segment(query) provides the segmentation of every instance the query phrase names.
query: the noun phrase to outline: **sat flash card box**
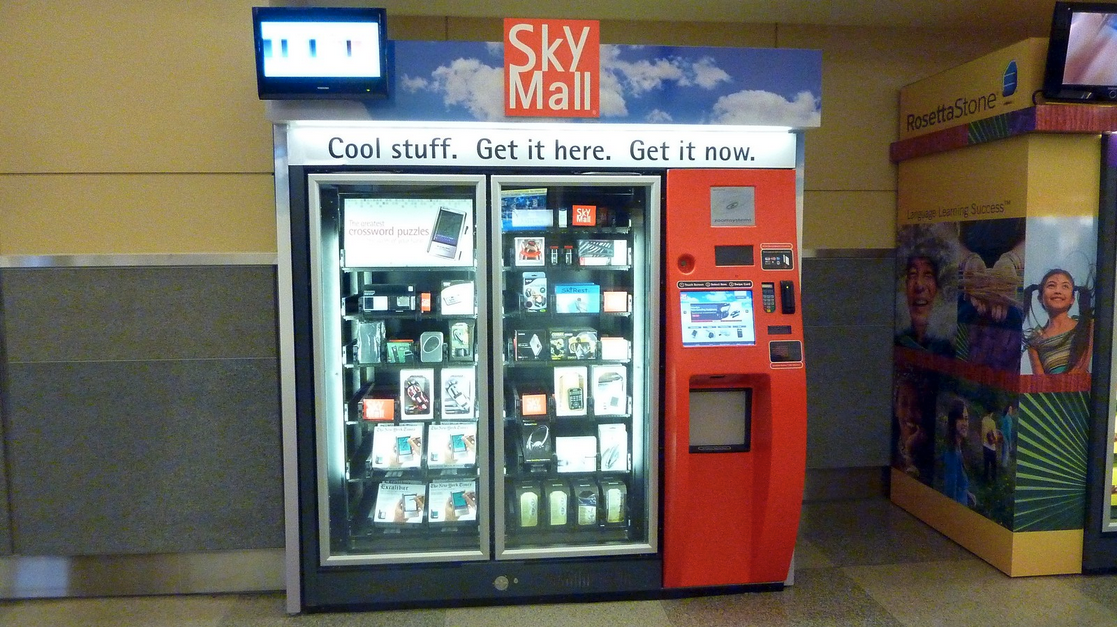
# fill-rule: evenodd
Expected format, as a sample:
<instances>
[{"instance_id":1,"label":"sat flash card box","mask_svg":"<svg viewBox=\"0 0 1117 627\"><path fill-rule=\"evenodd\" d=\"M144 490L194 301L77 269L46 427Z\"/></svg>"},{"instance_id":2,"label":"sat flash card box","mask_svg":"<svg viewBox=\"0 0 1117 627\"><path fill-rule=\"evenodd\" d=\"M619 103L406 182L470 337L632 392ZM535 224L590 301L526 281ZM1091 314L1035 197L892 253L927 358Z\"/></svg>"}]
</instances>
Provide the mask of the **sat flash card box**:
<instances>
[{"instance_id":1,"label":"sat flash card box","mask_svg":"<svg viewBox=\"0 0 1117 627\"><path fill-rule=\"evenodd\" d=\"M423 455L423 424L396 425L388 424L377 424L373 433L373 446L370 461L373 469L387 469L420 468Z\"/></svg>"},{"instance_id":2,"label":"sat flash card box","mask_svg":"<svg viewBox=\"0 0 1117 627\"><path fill-rule=\"evenodd\" d=\"M372 521L377 524L393 525L398 524L418 524L424 522L426 507L426 485L418 482L386 482L379 484L375 505L372 514Z\"/></svg>"},{"instance_id":3,"label":"sat flash card box","mask_svg":"<svg viewBox=\"0 0 1117 627\"><path fill-rule=\"evenodd\" d=\"M454 522L475 521L477 513L476 480L453 480L451 481L432 481L429 487L428 512L430 523L435 524Z\"/></svg>"},{"instance_id":4,"label":"sat flash card box","mask_svg":"<svg viewBox=\"0 0 1117 627\"><path fill-rule=\"evenodd\" d=\"M427 436L427 463L429 468L452 467L472 467L476 462L476 422L463 422L461 423L449 423L433 424L429 426Z\"/></svg>"}]
</instances>

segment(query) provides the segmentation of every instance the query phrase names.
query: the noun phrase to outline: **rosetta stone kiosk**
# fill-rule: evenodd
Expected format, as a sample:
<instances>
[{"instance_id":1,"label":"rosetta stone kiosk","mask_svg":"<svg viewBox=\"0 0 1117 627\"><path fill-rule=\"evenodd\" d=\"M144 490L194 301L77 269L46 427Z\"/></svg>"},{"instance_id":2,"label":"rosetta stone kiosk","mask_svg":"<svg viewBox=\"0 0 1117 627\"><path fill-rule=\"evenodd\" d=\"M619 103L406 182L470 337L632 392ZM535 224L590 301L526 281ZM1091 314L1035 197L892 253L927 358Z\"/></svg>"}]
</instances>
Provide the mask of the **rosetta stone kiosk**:
<instances>
[{"instance_id":1,"label":"rosetta stone kiosk","mask_svg":"<svg viewBox=\"0 0 1117 627\"><path fill-rule=\"evenodd\" d=\"M1074 105L1033 104L1033 95L1041 91L1048 40L1030 39L902 89L900 99L900 140L891 147L899 172L897 230L893 440L891 500L1011 576L1081 573L1097 267L1097 223L1102 137L1112 113Z\"/></svg>"},{"instance_id":2,"label":"rosetta stone kiosk","mask_svg":"<svg viewBox=\"0 0 1117 627\"><path fill-rule=\"evenodd\" d=\"M581 20L506 20L504 43L388 41L379 56L370 42L387 17L381 11L272 8L256 10L261 93L275 126L281 356L287 502L289 611L522 602L781 588L789 578L803 492L806 440L805 360L800 292L802 129L820 125L821 53L801 50L599 45L598 23ZM287 71L298 54L296 69L320 68L331 55L386 60L374 79L268 77L268 58ZM652 81L641 69L671 68Z\"/></svg>"}]
</instances>

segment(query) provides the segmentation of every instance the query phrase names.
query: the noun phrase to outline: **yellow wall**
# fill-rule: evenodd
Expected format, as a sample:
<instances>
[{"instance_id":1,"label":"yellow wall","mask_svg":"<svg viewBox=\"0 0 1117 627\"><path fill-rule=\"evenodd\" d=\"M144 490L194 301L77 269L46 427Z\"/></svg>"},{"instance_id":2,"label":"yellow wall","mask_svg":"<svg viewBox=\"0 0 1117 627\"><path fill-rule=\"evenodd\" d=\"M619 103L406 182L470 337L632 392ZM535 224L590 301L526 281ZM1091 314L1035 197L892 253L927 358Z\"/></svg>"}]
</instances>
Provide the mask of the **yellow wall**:
<instances>
[{"instance_id":1,"label":"yellow wall","mask_svg":"<svg viewBox=\"0 0 1117 627\"><path fill-rule=\"evenodd\" d=\"M258 0L22 0L0 4L0 255L272 252L276 251L270 127L255 92L250 6L267 4ZM602 41L614 43L814 48L823 50L823 127L806 133L805 249L892 248L894 239L896 182L895 168L888 160L888 146L896 137L899 87L1027 37L971 33L776 25L602 22ZM392 39L500 40L502 21L480 18L401 18L389 19Z\"/></svg>"}]
</instances>

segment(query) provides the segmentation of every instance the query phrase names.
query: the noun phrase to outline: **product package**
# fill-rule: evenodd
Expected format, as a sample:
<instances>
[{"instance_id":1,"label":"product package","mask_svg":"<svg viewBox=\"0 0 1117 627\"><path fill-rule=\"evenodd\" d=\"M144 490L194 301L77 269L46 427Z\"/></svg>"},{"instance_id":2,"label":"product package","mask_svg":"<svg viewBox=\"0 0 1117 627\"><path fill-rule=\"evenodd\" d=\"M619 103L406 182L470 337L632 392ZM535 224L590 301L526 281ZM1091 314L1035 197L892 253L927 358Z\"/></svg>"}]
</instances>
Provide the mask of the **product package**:
<instances>
[{"instance_id":1,"label":"product package","mask_svg":"<svg viewBox=\"0 0 1117 627\"><path fill-rule=\"evenodd\" d=\"M423 456L423 426L419 424L396 425L392 424L380 424L375 427L373 434L373 444L370 461L372 468L380 470L411 468L420 468Z\"/></svg>"},{"instance_id":2,"label":"product package","mask_svg":"<svg viewBox=\"0 0 1117 627\"><path fill-rule=\"evenodd\" d=\"M475 387L475 372L473 368L443 368L440 373L441 378L440 393L442 419L464 420L476 418Z\"/></svg>"},{"instance_id":3,"label":"product package","mask_svg":"<svg viewBox=\"0 0 1117 627\"><path fill-rule=\"evenodd\" d=\"M561 473L574 473L595 472L597 468L597 454L598 450L597 437L593 436L560 436L555 438L555 453L557 461L557 471Z\"/></svg>"},{"instance_id":4,"label":"product package","mask_svg":"<svg viewBox=\"0 0 1117 627\"><path fill-rule=\"evenodd\" d=\"M476 462L476 433L477 425L473 422L449 422L438 424L433 424L428 427L427 438L427 463L429 468L442 467L472 467Z\"/></svg>"},{"instance_id":5,"label":"product package","mask_svg":"<svg viewBox=\"0 0 1117 627\"><path fill-rule=\"evenodd\" d=\"M474 322L470 321L457 321L450 324L449 343L449 361L468 362L474 361Z\"/></svg>"},{"instance_id":6,"label":"product package","mask_svg":"<svg viewBox=\"0 0 1117 627\"><path fill-rule=\"evenodd\" d=\"M458 522L475 521L477 514L477 496L475 480L456 480L444 481L431 481L428 492L428 513L430 524L436 524Z\"/></svg>"},{"instance_id":7,"label":"product package","mask_svg":"<svg viewBox=\"0 0 1117 627\"><path fill-rule=\"evenodd\" d=\"M545 238L541 236L537 237L515 237L513 241L513 264L516 266L544 266L546 261L544 254L546 249Z\"/></svg>"},{"instance_id":8,"label":"product package","mask_svg":"<svg viewBox=\"0 0 1117 627\"><path fill-rule=\"evenodd\" d=\"M386 342L388 363L412 363L416 361L415 348L415 344L413 340L407 339L391 339Z\"/></svg>"},{"instance_id":9,"label":"product package","mask_svg":"<svg viewBox=\"0 0 1117 627\"><path fill-rule=\"evenodd\" d=\"M402 420L426 420L434 417L432 398L434 375L434 369L406 369L400 371L400 394L401 416Z\"/></svg>"},{"instance_id":10,"label":"product package","mask_svg":"<svg viewBox=\"0 0 1117 627\"><path fill-rule=\"evenodd\" d=\"M534 482L520 482L515 489L515 527L522 528L534 528L540 525L540 504L541 488L539 484Z\"/></svg>"},{"instance_id":11,"label":"product package","mask_svg":"<svg viewBox=\"0 0 1117 627\"><path fill-rule=\"evenodd\" d=\"M522 279L522 307L525 312L542 313L547 312L548 300L547 278L545 273L541 272L524 272Z\"/></svg>"},{"instance_id":12,"label":"product package","mask_svg":"<svg viewBox=\"0 0 1117 627\"><path fill-rule=\"evenodd\" d=\"M402 312L415 311L418 305L414 285L405 285L385 284L383 285L369 285L364 287L360 295L359 305L360 311L365 313L380 312Z\"/></svg>"},{"instance_id":13,"label":"product package","mask_svg":"<svg viewBox=\"0 0 1117 627\"><path fill-rule=\"evenodd\" d=\"M615 479L608 479L601 482L602 499L604 503L604 521L607 526L624 524L626 520L626 513L627 487L622 481Z\"/></svg>"},{"instance_id":14,"label":"product package","mask_svg":"<svg viewBox=\"0 0 1117 627\"><path fill-rule=\"evenodd\" d=\"M599 342L600 350L600 359L607 361L626 361L630 359L630 343L626 338L620 337L601 337Z\"/></svg>"},{"instance_id":15,"label":"product package","mask_svg":"<svg viewBox=\"0 0 1117 627\"><path fill-rule=\"evenodd\" d=\"M554 289L554 308L556 313L601 313L601 295L600 286L593 283L577 283L575 284L555 284Z\"/></svg>"},{"instance_id":16,"label":"product package","mask_svg":"<svg viewBox=\"0 0 1117 627\"><path fill-rule=\"evenodd\" d=\"M516 391L518 398L521 416L526 419L535 421L547 419L549 414L548 409L548 395L542 391L525 389Z\"/></svg>"},{"instance_id":17,"label":"product package","mask_svg":"<svg viewBox=\"0 0 1117 627\"><path fill-rule=\"evenodd\" d=\"M542 187L532 189L502 190L500 199L502 230L506 231L515 230L544 229L554 226L553 212L547 208L547 190Z\"/></svg>"},{"instance_id":18,"label":"product package","mask_svg":"<svg viewBox=\"0 0 1117 627\"><path fill-rule=\"evenodd\" d=\"M576 504L576 524L581 527L596 526L599 518L599 503L600 499L599 488L596 482L587 479L575 481L573 487L573 494Z\"/></svg>"},{"instance_id":19,"label":"product package","mask_svg":"<svg viewBox=\"0 0 1117 627\"><path fill-rule=\"evenodd\" d=\"M514 334L514 360L519 361L546 360L551 356L546 350L544 330L516 330Z\"/></svg>"},{"instance_id":20,"label":"product package","mask_svg":"<svg viewBox=\"0 0 1117 627\"><path fill-rule=\"evenodd\" d=\"M632 307L631 296L627 291L606 291L602 293L602 310L607 313L625 313L631 311Z\"/></svg>"},{"instance_id":21,"label":"product package","mask_svg":"<svg viewBox=\"0 0 1117 627\"><path fill-rule=\"evenodd\" d=\"M628 413L627 370L625 366L617 364L609 365L596 365L591 368L594 414L597 416L622 416Z\"/></svg>"},{"instance_id":22,"label":"product package","mask_svg":"<svg viewBox=\"0 0 1117 627\"><path fill-rule=\"evenodd\" d=\"M358 364L367 364L378 363L382 362L385 339L385 325L383 321L357 321L354 326L354 350L353 361Z\"/></svg>"},{"instance_id":23,"label":"product package","mask_svg":"<svg viewBox=\"0 0 1117 627\"><path fill-rule=\"evenodd\" d=\"M597 358L598 352L598 338L597 331L593 329L552 329L549 333L550 359L555 360L593 360Z\"/></svg>"},{"instance_id":24,"label":"product package","mask_svg":"<svg viewBox=\"0 0 1117 627\"><path fill-rule=\"evenodd\" d=\"M605 472L628 472L628 436L625 424L599 424L598 429L598 439L600 450L600 471Z\"/></svg>"},{"instance_id":25,"label":"product package","mask_svg":"<svg viewBox=\"0 0 1117 627\"><path fill-rule=\"evenodd\" d=\"M521 446L525 462L532 463L548 463L552 461L554 449L549 425L545 423L528 423L521 426Z\"/></svg>"},{"instance_id":26,"label":"product package","mask_svg":"<svg viewBox=\"0 0 1117 627\"><path fill-rule=\"evenodd\" d=\"M554 372L555 416L587 416L587 407L588 397L587 384L588 376L586 366L572 366L570 367L555 367Z\"/></svg>"},{"instance_id":27,"label":"product package","mask_svg":"<svg viewBox=\"0 0 1117 627\"><path fill-rule=\"evenodd\" d=\"M545 522L547 527L566 527L569 522L570 487L564 480L549 480L543 485L546 497L547 512Z\"/></svg>"},{"instance_id":28,"label":"product package","mask_svg":"<svg viewBox=\"0 0 1117 627\"><path fill-rule=\"evenodd\" d=\"M360 400L361 416L362 419L368 421L376 421L381 422L394 420L395 416L395 398L388 398L366 397Z\"/></svg>"},{"instance_id":29,"label":"product package","mask_svg":"<svg viewBox=\"0 0 1117 627\"><path fill-rule=\"evenodd\" d=\"M474 281L458 280L460 281L443 281L439 298L439 313L443 315L475 315Z\"/></svg>"},{"instance_id":30,"label":"product package","mask_svg":"<svg viewBox=\"0 0 1117 627\"><path fill-rule=\"evenodd\" d=\"M371 518L374 523L383 525L420 524L425 520L426 487L423 483L413 482L395 482L387 481L379 484L375 505Z\"/></svg>"},{"instance_id":31,"label":"product package","mask_svg":"<svg viewBox=\"0 0 1117 627\"><path fill-rule=\"evenodd\" d=\"M630 265L629 252L626 240L613 240L583 239L576 242L578 262L578 266L621 266Z\"/></svg>"}]
</instances>

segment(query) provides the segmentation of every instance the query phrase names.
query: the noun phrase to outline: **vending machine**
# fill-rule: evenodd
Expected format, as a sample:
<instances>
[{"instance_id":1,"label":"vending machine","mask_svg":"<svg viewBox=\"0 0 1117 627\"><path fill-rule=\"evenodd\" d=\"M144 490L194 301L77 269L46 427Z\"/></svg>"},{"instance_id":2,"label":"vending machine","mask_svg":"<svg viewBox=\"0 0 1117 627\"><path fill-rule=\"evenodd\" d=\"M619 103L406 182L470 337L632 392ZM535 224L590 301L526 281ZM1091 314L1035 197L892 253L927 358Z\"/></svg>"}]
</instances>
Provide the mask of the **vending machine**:
<instances>
[{"instance_id":1,"label":"vending machine","mask_svg":"<svg viewBox=\"0 0 1117 627\"><path fill-rule=\"evenodd\" d=\"M658 473L660 175L607 175L401 173L293 166L289 168L295 318L310 332L295 335L294 352L298 385L300 459L317 461L300 467L303 523L302 552L303 608L311 609L357 604L384 607L412 604L646 591L660 588Z\"/></svg>"},{"instance_id":2,"label":"vending machine","mask_svg":"<svg viewBox=\"0 0 1117 627\"><path fill-rule=\"evenodd\" d=\"M553 109L536 121L513 119L499 108L500 47L482 42L389 42L394 80L359 83L382 99L269 102L274 129L289 611L504 603L663 594L676 590L782 582L787 572L784 541L795 534L802 491L801 400L783 387L803 368L798 296L798 204L803 154L798 128L818 125L822 56L814 51L612 46L596 48L593 24L530 21L506 27L512 49L531 49L528 34L568 33L560 49L545 48L544 66L565 53L601 63L564 63L557 78L512 62L511 93ZM724 488L712 448L691 465L679 465L667 409L701 394L673 395L670 375L704 360L709 366L694 375L746 377L736 407L752 416L746 450L731 453L750 468L720 499L734 508L745 494L749 532L722 535L720 509L712 519L692 490ZM713 543L763 556L776 541L776 558L755 558L752 575L703 580L670 578L670 555L706 555ZM756 186L755 225L734 222L751 209L733 205L725 225L702 224L694 205L710 181L719 186ZM658 97L618 73L666 62L681 71ZM678 322L679 279L663 280L688 258L705 288L685 287L689 323ZM774 183L716 182L723 170L779 171ZM564 107L597 120L555 122ZM698 186L672 183L676 172L695 172ZM782 308L771 314L765 308L772 285ZM686 546L668 539L705 536L707 544ZM286 41L287 51L304 48L301 30ZM696 245L681 256L662 254L679 243ZM716 335L680 338L681 328ZM319 83L301 84L312 99Z\"/></svg>"}]
</instances>

